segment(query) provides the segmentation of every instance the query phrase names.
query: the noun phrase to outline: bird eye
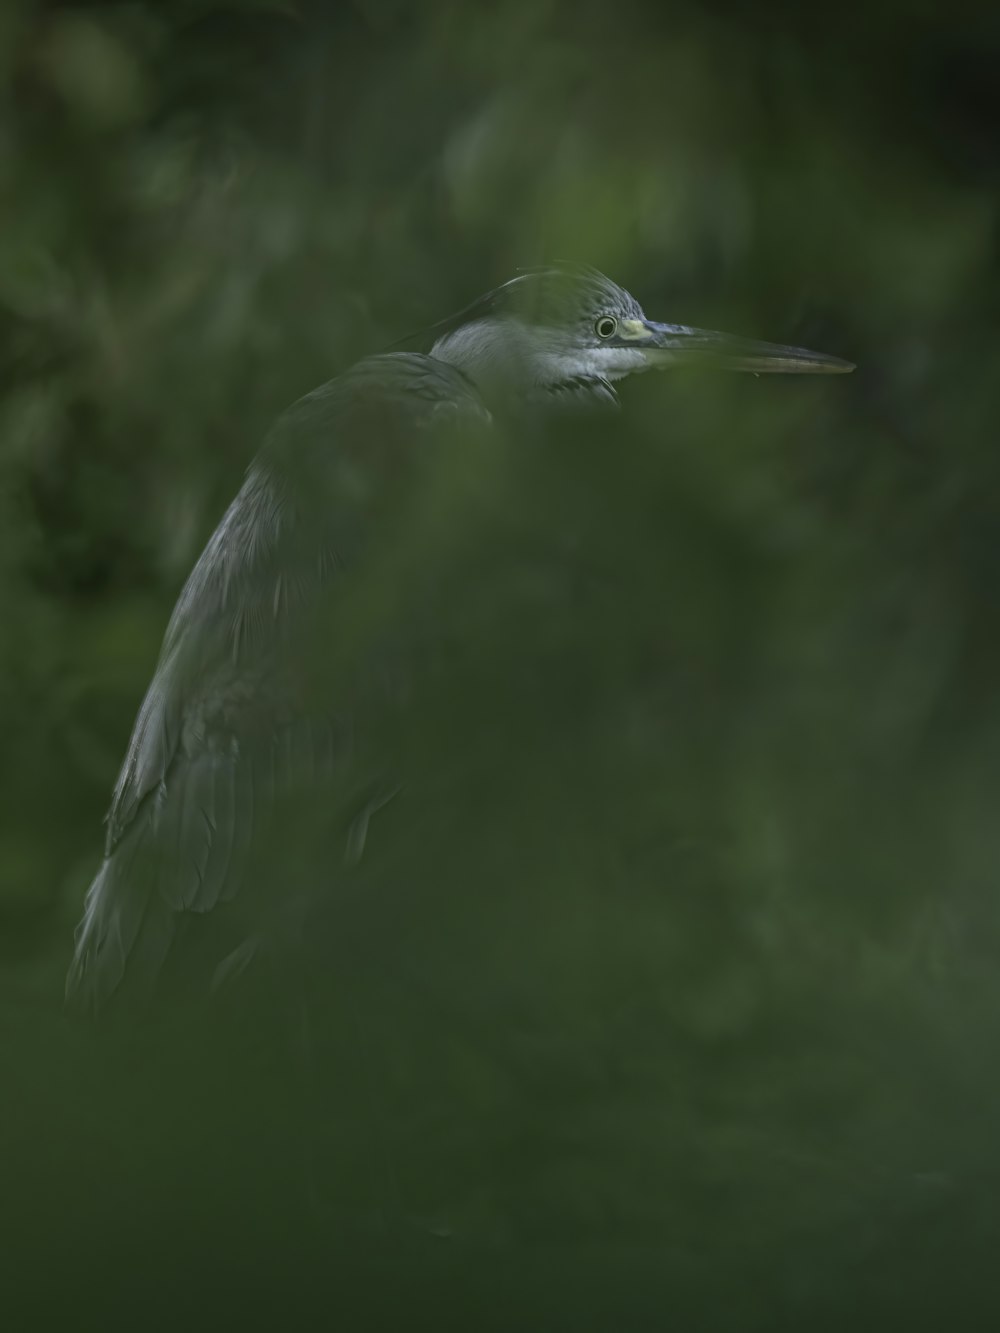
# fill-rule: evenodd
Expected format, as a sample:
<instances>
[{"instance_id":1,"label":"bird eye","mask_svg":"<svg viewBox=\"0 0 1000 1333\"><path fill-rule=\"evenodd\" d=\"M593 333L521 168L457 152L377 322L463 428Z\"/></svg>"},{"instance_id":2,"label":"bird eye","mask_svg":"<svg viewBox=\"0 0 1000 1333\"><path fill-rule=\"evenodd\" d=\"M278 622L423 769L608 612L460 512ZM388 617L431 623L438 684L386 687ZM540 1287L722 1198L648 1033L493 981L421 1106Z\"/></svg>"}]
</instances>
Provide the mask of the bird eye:
<instances>
[{"instance_id":1,"label":"bird eye","mask_svg":"<svg viewBox=\"0 0 1000 1333\"><path fill-rule=\"evenodd\" d=\"M595 330L598 336L603 339L607 339L613 335L617 328L617 321L614 317L604 316L597 320L595 326Z\"/></svg>"}]
</instances>

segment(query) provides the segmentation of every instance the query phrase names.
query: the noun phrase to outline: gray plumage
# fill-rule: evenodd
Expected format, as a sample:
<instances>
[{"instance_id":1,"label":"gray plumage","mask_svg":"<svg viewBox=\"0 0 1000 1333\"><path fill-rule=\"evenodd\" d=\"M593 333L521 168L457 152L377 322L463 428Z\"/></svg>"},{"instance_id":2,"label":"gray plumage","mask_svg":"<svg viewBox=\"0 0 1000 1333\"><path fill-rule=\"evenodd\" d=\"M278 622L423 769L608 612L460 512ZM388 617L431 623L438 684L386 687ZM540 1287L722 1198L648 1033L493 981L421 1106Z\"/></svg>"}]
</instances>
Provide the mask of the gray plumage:
<instances>
[{"instance_id":1,"label":"gray plumage","mask_svg":"<svg viewBox=\"0 0 1000 1333\"><path fill-rule=\"evenodd\" d=\"M443 432L472 434L488 431L492 416L513 416L571 402L615 405L614 381L634 371L708 357L734 369L839 371L851 366L820 354L647 321L636 299L594 269L554 266L525 272L430 330L432 355L399 352L370 358L296 403L278 420L184 587L168 625L155 674L139 711L109 811L103 864L88 892L67 983L67 996L96 1010L118 989L127 975L153 979L164 963L180 921L230 903L245 883L248 855L282 801L350 769L354 757L350 704L314 706L299 667L311 622L329 608L329 591L363 557L388 495L411 484L414 457ZM239 948L220 964L220 975L246 964L254 949ZM380 790L360 797L362 810L377 807Z\"/></svg>"},{"instance_id":2,"label":"gray plumage","mask_svg":"<svg viewBox=\"0 0 1000 1333\"><path fill-rule=\"evenodd\" d=\"M276 796L349 758L349 722L301 715L290 660L295 637L325 587L357 558L369 501L359 457L371 444L372 432L407 441L431 432L442 416L480 427L489 419L472 387L460 373L425 356L394 354L368 360L297 403L277 422L247 477L195 566L171 615L155 674L139 711L108 815L104 862L88 893L67 985L68 995L96 1008L121 984L127 967L154 975L167 953L179 913L206 913L237 893L250 845L273 812Z\"/></svg>"}]
</instances>

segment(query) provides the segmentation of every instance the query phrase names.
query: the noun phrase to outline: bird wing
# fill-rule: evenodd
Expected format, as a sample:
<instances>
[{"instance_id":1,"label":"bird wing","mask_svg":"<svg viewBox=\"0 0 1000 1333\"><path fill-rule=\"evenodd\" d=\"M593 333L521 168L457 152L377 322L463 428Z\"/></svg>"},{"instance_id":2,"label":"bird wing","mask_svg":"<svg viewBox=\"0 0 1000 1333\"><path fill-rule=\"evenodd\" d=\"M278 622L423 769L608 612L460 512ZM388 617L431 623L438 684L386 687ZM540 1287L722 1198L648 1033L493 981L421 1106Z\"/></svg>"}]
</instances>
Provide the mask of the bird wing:
<instances>
[{"instance_id":1,"label":"bird wing","mask_svg":"<svg viewBox=\"0 0 1000 1333\"><path fill-rule=\"evenodd\" d=\"M179 913L205 913L236 895L253 838L271 815L277 797L343 768L354 726L343 708L312 710L305 704L292 667L302 646L301 632L323 609L325 593L343 570L357 566L394 480L406 480L414 440L445 419L463 426L489 420L471 384L458 372L425 356L395 354L368 359L291 407L278 422L192 572L170 619L156 671L139 711L109 811L104 861L87 894L66 993L94 1009L116 990L128 971L153 978L167 955Z\"/></svg>"}]
</instances>

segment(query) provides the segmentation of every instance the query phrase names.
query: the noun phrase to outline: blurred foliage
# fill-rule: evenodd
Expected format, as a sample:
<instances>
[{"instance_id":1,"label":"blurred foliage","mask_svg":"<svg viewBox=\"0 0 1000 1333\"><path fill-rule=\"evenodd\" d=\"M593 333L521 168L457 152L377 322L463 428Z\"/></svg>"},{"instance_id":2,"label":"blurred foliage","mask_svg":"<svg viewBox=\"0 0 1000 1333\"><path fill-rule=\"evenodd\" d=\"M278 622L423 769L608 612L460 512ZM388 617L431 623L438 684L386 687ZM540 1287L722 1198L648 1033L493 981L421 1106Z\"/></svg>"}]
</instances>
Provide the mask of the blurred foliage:
<instances>
[{"instance_id":1,"label":"blurred foliage","mask_svg":"<svg viewBox=\"0 0 1000 1333\"><path fill-rule=\"evenodd\" d=\"M34 1313L11 1324L306 1327L310 1311L331 1325L636 1329L987 1328L995 1322L1000 1022L997 777L1000 764L998 192L1000 185L1000 26L992 3L873 0L859 13L780 3L398 0L64 4L7 0L0 11L0 193L0 599L0 1025L4 1046L5 1289ZM276 1042L264 1063L219 1060L195 1013L179 1042L147 1028L110 1038L73 1028L60 1009L73 925L100 853L100 820L174 597L276 411L345 366L544 258L579 259L608 270L656 316L817 347L859 362L850 382L653 377L626 387L623 416L502 453L485 515L444 505L435 547L408 553L415 570L438 560L462 654L423 693L405 741L436 773L373 839L362 896L331 955L320 1072ZM301 1203L304 1177L335 1182L315 1208ZM230 1014L234 1047L254 1035Z\"/></svg>"}]
</instances>

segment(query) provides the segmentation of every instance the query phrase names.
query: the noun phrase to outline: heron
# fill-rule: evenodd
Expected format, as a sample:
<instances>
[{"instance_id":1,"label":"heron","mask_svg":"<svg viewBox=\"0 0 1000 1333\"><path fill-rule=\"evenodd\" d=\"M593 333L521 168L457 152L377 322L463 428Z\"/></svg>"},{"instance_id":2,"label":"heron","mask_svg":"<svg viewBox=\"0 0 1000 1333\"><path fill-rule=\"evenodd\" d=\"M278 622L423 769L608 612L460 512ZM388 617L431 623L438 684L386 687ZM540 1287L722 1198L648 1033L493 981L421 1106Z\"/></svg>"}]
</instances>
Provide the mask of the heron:
<instances>
[{"instance_id":1,"label":"heron","mask_svg":"<svg viewBox=\"0 0 1000 1333\"><path fill-rule=\"evenodd\" d=\"M702 365L743 372L840 374L854 369L849 361L810 350L649 319L629 291L587 266L553 264L525 270L426 331L430 352L390 351L368 357L292 405L274 424L233 500L194 566L169 620L153 677L139 709L111 801L102 863L88 891L66 985L67 998L99 1011L130 977L156 978L185 923L208 918L247 893L256 840L262 827L324 773L338 772L349 789L358 747L349 708L311 690L303 664L309 627L328 611L360 562L374 558L372 533L386 532L413 482L413 461L449 441L489 437L499 424L577 407L615 409L619 380L647 370ZM366 783L358 775L356 810L348 826L346 861L359 857L371 817L396 789L382 778ZM216 979L252 959L259 932L219 960ZM283 886L274 883L264 893L280 896ZM258 895L249 911L265 913Z\"/></svg>"}]
</instances>

